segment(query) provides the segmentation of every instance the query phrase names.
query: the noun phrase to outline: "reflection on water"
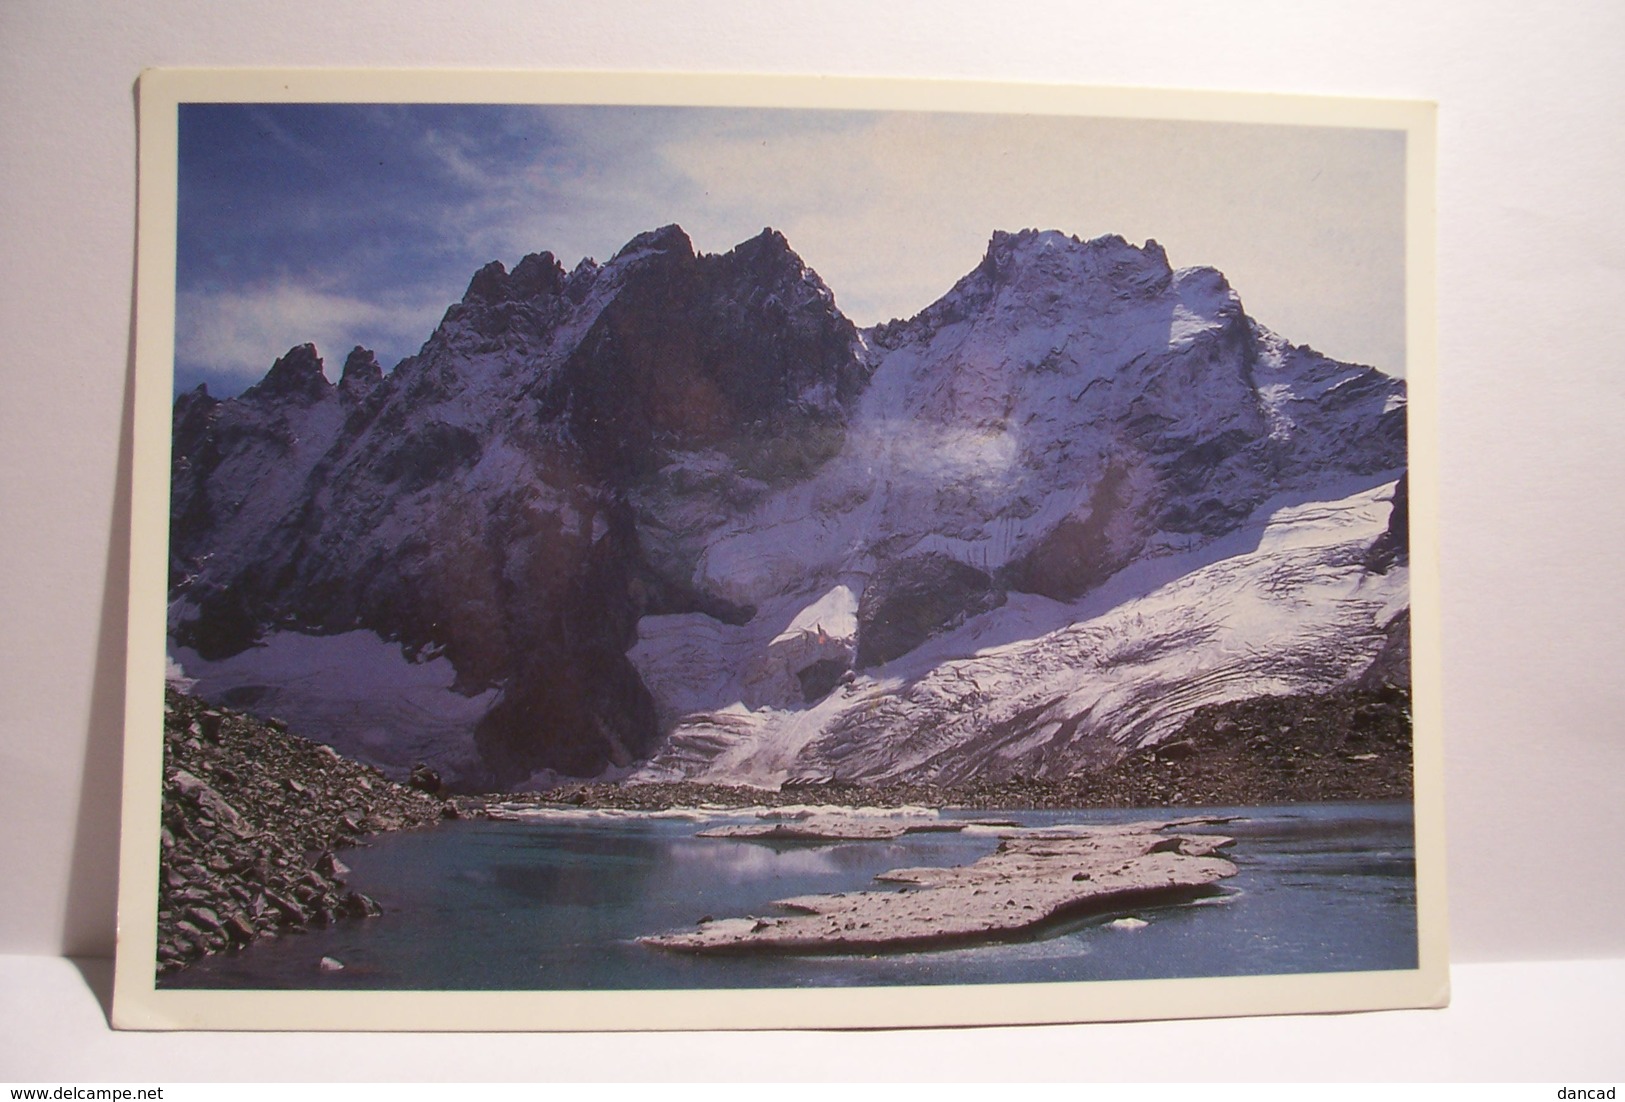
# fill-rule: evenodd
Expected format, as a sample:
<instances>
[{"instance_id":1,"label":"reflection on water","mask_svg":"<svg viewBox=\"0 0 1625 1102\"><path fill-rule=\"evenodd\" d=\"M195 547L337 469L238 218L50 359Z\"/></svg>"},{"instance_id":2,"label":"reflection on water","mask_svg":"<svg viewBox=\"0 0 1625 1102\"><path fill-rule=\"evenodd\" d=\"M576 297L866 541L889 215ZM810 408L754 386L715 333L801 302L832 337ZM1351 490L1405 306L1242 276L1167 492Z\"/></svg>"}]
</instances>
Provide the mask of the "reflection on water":
<instances>
[{"instance_id":1,"label":"reflection on water","mask_svg":"<svg viewBox=\"0 0 1625 1102\"><path fill-rule=\"evenodd\" d=\"M695 839L673 843L668 852L686 878L715 879L731 883L758 882L776 877L831 876L856 867L866 867L870 861L864 846L874 847L873 853L899 857L906 851L893 843L769 844L758 841L739 840L727 845L720 839Z\"/></svg>"},{"instance_id":2,"label":"reflection on water","mask_svg":"<svg viewBox=\"0 0 1625 1102\"><path fill-rule=\"evenodd\" d=\"M888 841L805 844L694 837L706 824L667 818L561 819L536 822L457 822L423 833L390 836L345 855L352 886L381 900L385 917L290 937L201 962L167 982L177 986L253 988L592 989L779 987L1120 979L1415 968L1416 960L1414 856L1410 805L1348 804L1229 810L1248 818L1212 829L1238 839L1228 855L1241 870L1213 896L1181 904L1094 916L1046 929L1040 937L990 946L871 956L698 958L662 952L635 943L640 935L690 927L702 918L772 913L771 901L804 894L876 888L875 874L903 866L965 864L993 851L998 839L985 832L919 834ZM1030 826L1172 817L1168 811L1000 812ZM323 955L345 962L343 972L319 972ZM1129 914L1147 924L1112 923Z\"/></svg>"}]
</instances>

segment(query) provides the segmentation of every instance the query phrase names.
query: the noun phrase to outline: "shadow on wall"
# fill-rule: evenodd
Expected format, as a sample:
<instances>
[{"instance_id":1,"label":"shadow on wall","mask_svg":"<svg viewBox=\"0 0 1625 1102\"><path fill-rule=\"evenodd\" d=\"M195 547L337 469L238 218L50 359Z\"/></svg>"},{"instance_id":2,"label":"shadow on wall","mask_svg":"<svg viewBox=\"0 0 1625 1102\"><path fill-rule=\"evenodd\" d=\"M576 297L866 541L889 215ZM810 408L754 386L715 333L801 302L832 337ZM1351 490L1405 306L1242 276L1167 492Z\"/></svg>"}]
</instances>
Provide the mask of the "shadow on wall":
<instances>
[{"instance_id":1,"label":"shadow on wall","mask_svg":"<svg viewBox=\"0 0 1625 1102\"><path fill-rule=\"evenodd\" d=\"M62 954L72 958L107 1015L111 1013L112 958L116 939L128 615L133 448L135 356L135 309L132 295L113 505L78 805L72 843L61 939Z\"/></svg>"}]
</instances>

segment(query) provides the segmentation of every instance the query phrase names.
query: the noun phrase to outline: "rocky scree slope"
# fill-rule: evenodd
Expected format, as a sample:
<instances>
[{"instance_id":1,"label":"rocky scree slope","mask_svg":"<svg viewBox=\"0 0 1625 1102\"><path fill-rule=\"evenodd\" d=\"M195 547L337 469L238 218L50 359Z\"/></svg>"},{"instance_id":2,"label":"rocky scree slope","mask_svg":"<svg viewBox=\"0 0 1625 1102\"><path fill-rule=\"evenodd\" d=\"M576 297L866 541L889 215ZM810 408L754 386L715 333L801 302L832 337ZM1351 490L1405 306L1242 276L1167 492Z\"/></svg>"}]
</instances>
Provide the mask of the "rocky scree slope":
<instances>
[{"instance_id":1,"label":"rocky scree slope","mask_svg":"<svg viewBox=\"0 0 1625 1102\"><path fill-rule=\"evenodd\" d=\"M1330 690L1365 671L1406 602L1404 551L1387 532L1405 456L1404 382L1291 345L1252 321L1218 271L1171 268L1161 247L1033 231L995 234L980 265L918 316L857 332L827 289L772 230L721 256L696 256L682 231L670 227L637 237L609 262L564 271L549 253L482 269L421 351L386 375L359 349L332 386L313 348L294 349L240 399L185 394L176 405L171 632L177 654L207 693L293 713L320 675L293 690L270 671L279 638L372 633L419 667L446 666L448 691L477 704L462 741L447 736L438 763L467 786L511 786L562 774L757 782L1064 776L1166 737L1199 705L1263 694ZM370 760L398 768L423 751L396 724L359 739Z\"/></svg>"},{"instance_id":2,"label":"rocky scree slope","mask_svg":"<svg viewBox=\"0 0 1625 1102\"><path fill-rule=\"evenodd\" d=\"M201 956L349 918L375 917L382 912L376 901L345 887L345 868L335 852L374 833L425 826L465 813L454 803L419 789L394 784L374 770L340 758L331 748L288 734L283 725L216 708L171 688L166 692L157 959L159 974L174 971Z\"/></svg>"}]
</instances>

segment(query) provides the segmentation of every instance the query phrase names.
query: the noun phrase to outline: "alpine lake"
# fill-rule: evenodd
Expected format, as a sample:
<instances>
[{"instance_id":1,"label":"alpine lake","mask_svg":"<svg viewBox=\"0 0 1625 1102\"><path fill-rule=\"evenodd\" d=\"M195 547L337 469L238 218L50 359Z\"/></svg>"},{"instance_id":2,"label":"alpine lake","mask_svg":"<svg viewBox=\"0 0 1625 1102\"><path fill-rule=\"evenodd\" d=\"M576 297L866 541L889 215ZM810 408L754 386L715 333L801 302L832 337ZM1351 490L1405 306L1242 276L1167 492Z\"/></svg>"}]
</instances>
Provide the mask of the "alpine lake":
<instances>
[{"instance_id":1,"label":"alpine lake","mask_svg":"<svg viewBox=\"0 0 1625 1102\"><path fill-rule=\"evenodd\" d=\"M1217 832L1236 840L1224 854L1240 871L1195 900L1096 913L1053 923L1008 940L923 951L863 953L693 955L652 948L638 937L692 928L703 919L774 914L773 901L798 895L876 889L875 875L904 866L970 864L999 844L990 832L912 834L881 841L802 842L696 837L706 826L742 821L738 812L667 814L560 814L531 819L455 821L430 830L382 836L341 854L351 886L379 900L385 915L284 937L205 959L162 981L164 987L233 989L592 990L785 988L1110 980L1414 969L1418 964L1412 805L1367 802L1238 808L941 813L944 819L998 820L1033 827L1163 820L1191 815L1237 818L1221 825L1181 828L1188 833Z\"/></svg>"}]
</instances>

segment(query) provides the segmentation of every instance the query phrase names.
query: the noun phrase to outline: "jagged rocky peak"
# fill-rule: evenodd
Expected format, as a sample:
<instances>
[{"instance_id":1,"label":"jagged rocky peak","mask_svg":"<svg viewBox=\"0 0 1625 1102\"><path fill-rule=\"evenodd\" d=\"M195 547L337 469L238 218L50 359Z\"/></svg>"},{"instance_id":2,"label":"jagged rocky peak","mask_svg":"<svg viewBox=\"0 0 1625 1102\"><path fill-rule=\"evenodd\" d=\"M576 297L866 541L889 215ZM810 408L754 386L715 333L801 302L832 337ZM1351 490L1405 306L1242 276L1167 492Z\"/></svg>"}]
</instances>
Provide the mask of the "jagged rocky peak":
<instances>
[{"instance_id":1,"label":"jagged rocky peak","mask_svg":"<svg viewBox=\"0 0 1625 1102\"><path fill-rule=\"evenodd\" d=\"M343 368L339 385L341 392L355 394L366 394L383 379L383 370L372 350L356 345L348 355Z\"/></svg>"},{"instance_id":2,"label":"jagged rocky peak","mask_svg":"<svg viewBox=\"0 0 1625 1102\"><path fill-rule=\"evenodd\" d=\"M804 275L808 271L783 234L769 227L762 230L760 234L739 244L717 259L740 277L757 277L765 282L777 282L787 274Z\"/></svg>"},{"instance_id":3,"label":"jagged rocky peak","mask_svg":"<svg viewBox=\"0 0 1625 1102\"><path fill-rule=\"evenodd\" d=\"M936 332L940 327L993 311L1042 314L1064 308L1098 313L1118 309L1125 300L1151 300L1166 293L1186 272L1174 272L1164 249L1154 238L1136 247L1115 233L1088 240L1054 230L1025 229L1018 231L994 231L981 261L941 298L910 319L896 319L873 328L870 340L886 349ZM1189 272L1210 273L1221 302L1232 297L1220 274L1209 269L1194 269Z\"/></svg>"},{"instance_id":4,"label":"jagged rocky peak","mask_svg":"<svg viewBox=\"0 0 1625 1102\"><path fill-rule=\"evenodd\" d=\"M623 261L645 253L674 253L690 257L694 256L692 241L681 227L675 224L669 224L659 228L641 233L634 237L615 254L613 261Z\"/></svg>"},{"instance_id":5,"label":"jagged rocky peak","mask_svg":"<svg viewBox=\"0 0 1625 1102\"><path fill-rule=\"evenodd\" d=\"M564 270L551 251L525 255L510 273L500 260L492 260L474 274L461 300L449 307L425 351L438 347L457 356L468 356L531 344L568 310L572 302L565 296L567 282Z\"/></svg>"},{"instance_id":6,"label":"jagged rocky peak","mask_svg":"<svg viewBox=\"0 0 1625 1102\"><path fill-rule=\"evenodd\" d=\"M470 281L461 301L465 305L482 302L495 302L505 298L508 276L506 266L499 260L492 260L477 271Z\"/></svg>"},{"instance_id":7,"label":"jagged rocky peak","mask_svg":"<svg viewBox=\"0 0 1625 1102\"><path fill-rule=\"evenodd\" d=\"M736 254L747 256L753 255L790 254L792 250L786 237L779 231L771 227L765 227L758 235L741 243L732 251Z\"/></svg>"},{"instance_id":8,"label":"jagged rocky peak","mask_svg":"<svg viewBox=\"0 0 1625 1102\"><path fill-rule=\"evenodd\" d=\"M291 349L276 361L262 380L243 393L243 401L263 400L292 401L309 404L327 397L332 391L332 385L325 376L323 362L314 344L306 343Z\"/></svg>"},{"instance_id":9,"label":"jagged rocky peak","mask_svg":"<svg viewBox=\"0 0 1625 1102\"><path fill-rule=\"evenodd\" d=\"M997 231L993 234L983 259L975 273L991 279L1001 286L1024 289L1060 281L1067 283L1103 283L1122 290L1161 290L1173 274L1164 248L1153 239L1138 248L1114 233L1089 240L1051 230L1028 229L1016 232Z\"/></svg>"},{"instance_id":10,"label":"jagged rocky peak","mask_svg":"<svg viewBox=\"0 0 1625 1102\"><path fill-rule=\"evenodd\" d=\"M1125 568L1174 564L1265 515L1254 511L1282 490L1347 497L1352 473L1363 495L1404 465L1403 383L1299 350L1252 324L1218 271L1171 267L1161 245L1033 230L993 234L983 260L933 306L861 338L821 279L771 227L721 253L703 253L673 224L637 235L604 264L584 260L568 273L547 251L482 267L419 352L386 375L369 350L352 350L335 389L312 345L293 348L247 396L219 402L200 389L176 400L170 631L192 677L257 643L301 649L356 632L400 658L402 684L449 664L448 729L394 731L393 699L380 707L381 755L402 766L426 739L473 784L519 785L539 769L574 775L633 768L659 751L684 769L755 770L717 756L747 734L763 739L762 778L797 770L857 777L1037 766L1070 769L1151 723L1121 691L1137 665L1165 651L1172 694L1200 661L1227 661L1228 645L1157 596L1134 591L1158 637L1125 618L1069 635L1062 605L1141 584ZM1357 609L1324 617L1320 635L1275 664L1303 684L1350 646L1349 667L1374 655L1372 608L1390 606L1404 582L1402 525L1354 499L1340 507L1359 539L1325 536L1324 561L1352 572L1372 549ZM274 660L248 657L239 689L326 723L348 690L342 668L321 683L281 684ZM920 692L882 690L881 667L906 673Z\"/></svg>"},{"instance_id":11,"label":"jagged rocky peak","mask_svg":"<svg viewBox=\"0 0 1625 1102\"><path fill-rule=\"evenodd\" d=\"M201 662L213 662L285 634L369 632L412 655L432 653L453 665L458 693L499 692L460 735L466 776L507 785L541 768L587 775L649 756L660 734L651 699L624 654L647 613L705 613L732 622L752 615L693 587L680 555L652 561L645 549L657 534L631 504L633 490L689 448L727 470L729 482L794 483L838 451L845 417L865 381L854 330L824 286L776 232L766 231L725 254L699 256L680 227L670 226L639 235L603 266L585 260L568 276L550 252L482 267L419 352L386 375L366 348L350 353L338 389L346 404L189 400L200 429L176 435L172 638ZM329 391L313 348L285 356L261 393L299 391L300 379ZM702 495L684 497L671 510L729 515Z\"/></svg>"},{"instance_id":12,"label":"jagged rocky peak","mask_svg":"<svg viewBox=\"0 0 1625 1102\"><path fill-rule=\"evenodd\" d=\"M729 297L774 311L785 317L825 315L836 311L834 294L792 248L783 234L773 228L764 228L760 234L738 245L728 253L700 258L702 266L708 266L725 285L724 291ZM841 327L841 339L849 342L856 330L849 323Z\"/></svg>"},{"instance_id":13,"label":"jagged rocky peak","mask_svg":"<svg viewBox=\"0 0 1625 1102\"><path fill-rule=\"evenodd\" d=\"M562 266L550 251L525 255L510 274L500 260L493 260L480 269L472 278L462 300L464 304L516 301L523 302L545 295L558 295L564 289L565 275Z\"/></svg>"},{"instance_id":14,"label":"jagged rocky peak","mask_svg":"<svg viewBox=\"0 0 1625 1102\"><path fill-rule=\"evenodd\" d=\"M668 226L636 236L600 272L593 299L604 304L571 355L539 396L544 417L562 416L599 475L614 480L639 479L659 468L667 451L734 446L750 438L799 439L799 428L840 422L867 379L858 357L855 326L836 308L833 296L776 231L768 230L723 255L697 255L680 227ZM789 464L788 474L805 474L807 455Z\"/></svg>"},{"instance_id":15,"label":"jagged rocky peak","mask_svg":"<svg viewBox=\"0 0 1625 1102\"><path fill-rule=\"evenodd\" d=\"M177 425L201 411L205 413L220 404L220 400L210 395L206 383L199 383L196 387L177 396L174 408L174 420Z\"/></svg>"},{"instance_id":16,"label":"jagged rocky peak","mask_svg":"<svg viewBox=\"0 0 1625 1102\"><path fill-rule=\"evenodd\" d=\"M715 299L733 292L757 306L770 297L803 287L805 296L823 305L833 306L834 296L823 282L796 254L783 234L769 227L725 253L697 253L685 230L674 224L638 234L616 253L609 266L621 269L635 269L639 263L659 257L676 270L698 274L708 297Z\"/></svg>"},{"instance_id":17,"label":"jagged rocky peak","mask_svg":"<svg viewBox=\"0 0 1625 1102\"><path fill-rule=\"evenodd\" d=\"M564 268L550 251L525 255L515 267L508 279L508 290L511 297L528 299L543 295L557 295L563 291L565 280Z\"/></svg>"},{"instance_id":18,"label":"jagged rocky peak","mask_svg":"<svg viewBox=\"0 0 1625 1102\"><path fill-rule=\"evenodd\" d=\"M574 303L579 305L584 299L588 291L596 280L602 266L592 257L583 257L565 278L561 292Z\"/></svg>"}]
</instances>

